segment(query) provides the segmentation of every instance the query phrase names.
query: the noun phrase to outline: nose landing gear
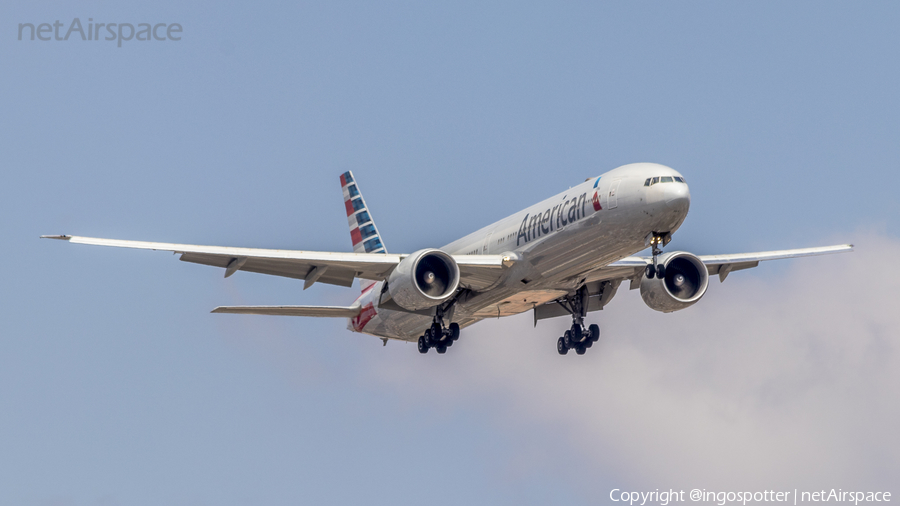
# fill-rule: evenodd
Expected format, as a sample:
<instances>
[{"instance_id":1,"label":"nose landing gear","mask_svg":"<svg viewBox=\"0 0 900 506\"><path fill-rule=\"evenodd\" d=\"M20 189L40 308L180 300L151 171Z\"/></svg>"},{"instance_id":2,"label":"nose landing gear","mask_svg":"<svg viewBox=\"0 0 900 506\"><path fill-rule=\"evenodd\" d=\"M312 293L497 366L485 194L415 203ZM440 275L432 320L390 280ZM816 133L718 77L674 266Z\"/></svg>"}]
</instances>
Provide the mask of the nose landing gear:
<instances>
[{"instance_id":1,"label":"nose landing gear","mask_svg":"<svg viewBox=\"0 0 900 506\"><path fill-rule=\"evenodd\" d=\"M652 264L647 265L645 269L645 276L649 279L656 277L661 279L665 277L665 265L658 265L658 255L662 253L660 245L665 246L671 241L671 235L669 232L661 233L652 232L649 235L649 244L652 248Z\"/></svg>"}]
</instances>

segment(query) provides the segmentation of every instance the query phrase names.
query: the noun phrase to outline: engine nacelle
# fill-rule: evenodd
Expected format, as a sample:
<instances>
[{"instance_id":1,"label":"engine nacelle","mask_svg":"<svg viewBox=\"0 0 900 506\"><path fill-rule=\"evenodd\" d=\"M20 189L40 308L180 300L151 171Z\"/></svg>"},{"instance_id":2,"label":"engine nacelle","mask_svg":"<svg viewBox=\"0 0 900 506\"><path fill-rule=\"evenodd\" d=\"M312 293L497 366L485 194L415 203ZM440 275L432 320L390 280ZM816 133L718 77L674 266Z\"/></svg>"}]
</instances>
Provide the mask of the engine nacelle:
<instances>
[{"instance_id":1,"label":"engine nacelle","mask_svg":"<svg viewBox=\"0 0 900 506\"><path fill-rule=\"evenodd\" d=\"M697 302L706 293L709 278L707 268L697 256L686 252L673 252L659 255L657 264L665 266L665 275L663 279L656 277L650 279L644 276L641 283L640 289L642 298L647 306L657 311L666 312L671 312L687 308Z\"/></svg>"},{"instance_id":2,"label":"engine nacelle","mask_svg":"<svg viewBox=\"0 0 900 506\"><path fill-rule=\"evenodd\" d=\"M402 307L409 310L417 310L430 308L439 305L453 296L459 286L460 274L459 268L452 256L440 250L434 249L422 249L408 256L401 261L388 278L388 290L393 300Z\"/></svg>"}]
</instances>

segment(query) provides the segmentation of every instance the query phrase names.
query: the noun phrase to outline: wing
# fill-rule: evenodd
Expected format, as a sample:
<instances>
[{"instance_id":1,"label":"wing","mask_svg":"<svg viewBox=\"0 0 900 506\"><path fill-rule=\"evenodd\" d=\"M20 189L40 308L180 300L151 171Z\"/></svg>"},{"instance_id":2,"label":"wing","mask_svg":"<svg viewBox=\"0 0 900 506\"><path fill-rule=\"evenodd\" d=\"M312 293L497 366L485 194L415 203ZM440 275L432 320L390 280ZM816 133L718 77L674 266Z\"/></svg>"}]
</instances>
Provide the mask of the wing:
<instances>
[{"instance_id":1,"label":"wing","mask_svg":"<svg viewBox=\"0 0 900 506\"><path fill-rule=\"evenodd\" d=\"M588 312L602 309L613 297L621 282L630 280L630 289L639 288L644 275L644 269L652 261L652 257L628 257L591 272L585 277L584 282L589 294L587 308ZM719 274L720 281L724 281L728 274L733 271L756 267L760 261L813 256L852 251L853 244L835 246L723 255L704 255L699 257L706 267L710 275ZM568 311L555 301L534 307L534 316L535 326L538 320L568 315Z\"/></svg>"},{"instance_id":2,"label":"wing","mask_svg":"<svg viewBox=\"0 0 900 506\"><path fill-rule=\"evenodd\" d=\"M710 275L718 274L723 283L729 272L746 269L758 266L760 261L816 256L828 254L854 251L852 244L832 246L763 252L721 255L704 255L699 257L706 266Z\"/></svg>"},{"instance_id":3,"label":"wing","mask_svg":"<svg viewBox=\"0 0 900 506\"><path fill-rule=\"evenodd\" d=\"M730 272L756 267L760 261L795 258L853 251L853 244L831 246L762 252L719 255L704 255L698 256L706 267L710 275L718 274L723 282ZM627 257L593 272L588 277L588 281L619 280L631 279L631 290L639 286L644 267L652 261L652 257Z\"/></svg>"},{"instance_id":4,"label":"wing","mask_svg":"<svg viewBox=\"0 0 900 506\"><path fill-rule=\"evenodd\" d=\"M224 268L226 278L239 270L305 280L304 289L317 282L350 287L354 279L359 278L378 281L387 279L394 268L406 255L399 254L322 252L211 246L105 239L63 235L42 236L42 238L65 240L71 243L125 248L170 251L181 255L180 260ZM502 275L503 255L454 255L454 259L460 267L461 285L474 289L490 286Z\"/></svg>"}]
</instances>

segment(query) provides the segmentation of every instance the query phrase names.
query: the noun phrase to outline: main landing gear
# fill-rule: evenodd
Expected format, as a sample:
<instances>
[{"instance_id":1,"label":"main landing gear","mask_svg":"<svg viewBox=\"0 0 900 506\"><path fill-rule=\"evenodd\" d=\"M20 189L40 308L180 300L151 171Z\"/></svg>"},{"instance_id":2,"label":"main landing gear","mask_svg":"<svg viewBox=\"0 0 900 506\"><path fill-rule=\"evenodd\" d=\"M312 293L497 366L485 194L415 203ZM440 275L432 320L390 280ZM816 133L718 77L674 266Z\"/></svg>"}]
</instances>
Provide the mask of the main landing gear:
<instances>
[{"instance_id":1,"label":"main landing gear","mask_svg":"<svg viewBox=\"0 0 900 506\"><path fill-rule=\"evenodd\" d=\"M418 338L418 349L420 353L427 353L430 348L435 348L438 354L442 354L459 338L460 332L458 323L451 323L446 329L439 322L434 322L430 328L423 335Z\"/></svg>"},{"instance_id":2,"label":"main landing gear","mask_svg":"<svg viewBox=\"0 0 900 506\"><path fill-rule=\"evenodd\" d=\"M557 350L560 355L566 355L570 349L575 349L577 354L582 355L593 345L593 343L598 341L600 336L600 330L598 325L592 323L586 330L582 325L574 324L570 330L565 331L564 336L560 337L557 342Z\"/></svg>"},{"instance_id":3,"label":"main landing gear","mask_svg":"<svg viewBox=\"0 0 900 506\"><path fill-rule=\"evenodd\" d=\"M444 307L438 306L432 325L418 339L418 351L421 353L427 353L430 348L435 348L438 354L442 354L459 338L460 332L459 324L455 322L451 323L446 328L443 324L443 318L445 311Z\"/></svg>"},{"instance_id":4,"label":"main landing gear","mask_svg":"<svg viewBox=\"0 0 900 506\"><path fill-rule=\"evenodd\" d=\"M655 232L650 235L649 243L652 248L652 264L647 265L645 269L645 276L649 279L656 277L661 279L665 278L665 274L666 270L664 265L658 265L658 255L662 253L660 245L665 246L671 239L671 233L664 233L660 234Z\"/></svg>"},{"instance_id":5,"label":"main landing gear","mask_svg":"<svg viewBox=\"0 0 900 506\"><path fill-rule=\"evenodd\" d=\"M592 324L585 329L583 322L587 309L589 294L586 288L582 287L573 295L556 301L557 303L567 310L572 316L573 324L557 342L557 350L560 355L566 355L570 349L575 349L577 354L582 355L600 338L600 330L598 325Z\"/></svg>"}]
</instances>

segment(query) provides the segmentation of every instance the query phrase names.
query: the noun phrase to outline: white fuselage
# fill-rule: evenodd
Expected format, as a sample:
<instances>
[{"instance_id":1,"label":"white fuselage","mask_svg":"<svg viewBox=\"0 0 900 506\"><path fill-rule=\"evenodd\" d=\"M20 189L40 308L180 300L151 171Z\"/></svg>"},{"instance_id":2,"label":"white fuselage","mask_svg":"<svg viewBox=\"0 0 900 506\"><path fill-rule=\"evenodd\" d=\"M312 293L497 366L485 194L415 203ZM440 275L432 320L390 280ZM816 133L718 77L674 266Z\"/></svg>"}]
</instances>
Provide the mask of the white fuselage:
<instances>
[{"instance_id":1,"label":"white fuselage","mask_svg":"<svg viewBox=\"0 0 900 506\"><path fill-rule=\"evenodd\" d=\"M469 295L455 304L451 319L464 327L486 318L518 314L539 305L562 297L582 284L590 272L645 249L650 232L673 232L679 228L688 213L690 198L687 183L673 181L682 175L667 166L649 163L637 163L623 166L591 179L440 248L453 255L509 254L518 260L495 285ZM362 308L360 315L350 320L350 330L380 336L415 341L431 323L433 317L377 307L383 281L367 285L357 302ZM672 178L673 182L645 186L647 178Z\"/></svg>"}]
</instances>

